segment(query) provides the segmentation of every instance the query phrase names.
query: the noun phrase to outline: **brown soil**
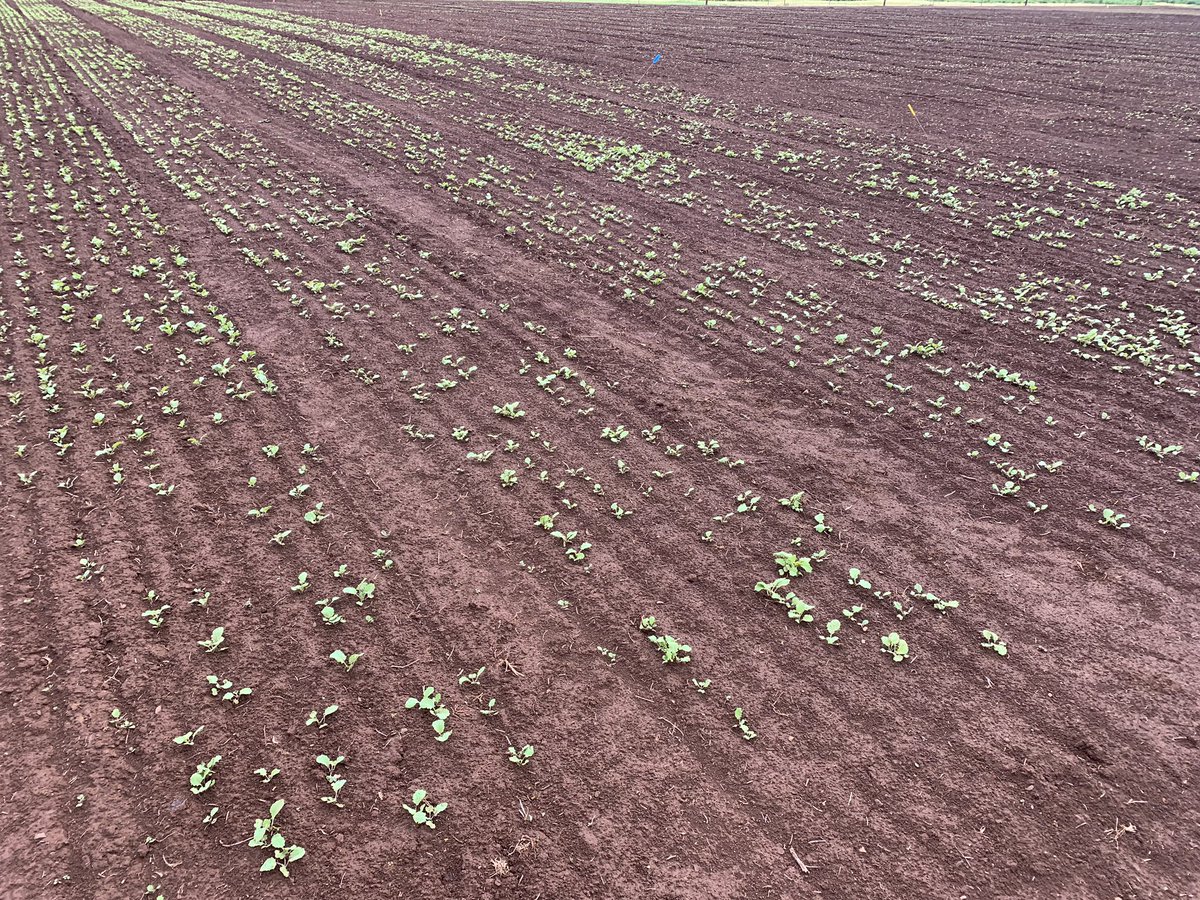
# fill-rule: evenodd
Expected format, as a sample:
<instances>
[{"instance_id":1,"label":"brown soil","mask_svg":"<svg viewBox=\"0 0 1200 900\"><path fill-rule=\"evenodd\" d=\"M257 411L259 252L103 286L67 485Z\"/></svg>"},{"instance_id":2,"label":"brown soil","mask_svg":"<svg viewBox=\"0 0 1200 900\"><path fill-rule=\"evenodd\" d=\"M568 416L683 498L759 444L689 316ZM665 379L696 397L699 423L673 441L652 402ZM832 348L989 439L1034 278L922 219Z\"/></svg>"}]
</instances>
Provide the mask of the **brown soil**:
<instances>
[{"instance_id":1,"label":"brown soil","mask_svg":"<svg viewBox=\"0 0 1200 900\"><path fill-rule=\"evenodd\" d=\"M145 3L138 0L1 0L0 361L9 407L3 426L0 896L7 898L509 897L1180 898L1200 896L1197 615L1200 504L1199 253L1200 35L1194 17L1021 10L807 10L458 3ZM246 840L277 798L280 832L307 851L283 879ZM803 623L754 586L776 579L778 551L814 560L787 588L814 608ZM646 615L690 650L688 663L666 664L638 624ZM441 693L452 737L438 742L429 713L404 707L428 685ZM417 788L449 806L429 830L404 810ZM209 674L253 690L237 706L209 693ZM344 756L333 796L317 755ZM906 661L880 651L890 631L908 641ZM1008 642L1006 657L980 645L986 629ZM364 654L349 672L329 658L334 650ZM210 787L188 779L218 754ZM525 766L507 756L527 743L537 750ZM305 719L337 704L322 729Z\"/></svg>"}]
</instances>

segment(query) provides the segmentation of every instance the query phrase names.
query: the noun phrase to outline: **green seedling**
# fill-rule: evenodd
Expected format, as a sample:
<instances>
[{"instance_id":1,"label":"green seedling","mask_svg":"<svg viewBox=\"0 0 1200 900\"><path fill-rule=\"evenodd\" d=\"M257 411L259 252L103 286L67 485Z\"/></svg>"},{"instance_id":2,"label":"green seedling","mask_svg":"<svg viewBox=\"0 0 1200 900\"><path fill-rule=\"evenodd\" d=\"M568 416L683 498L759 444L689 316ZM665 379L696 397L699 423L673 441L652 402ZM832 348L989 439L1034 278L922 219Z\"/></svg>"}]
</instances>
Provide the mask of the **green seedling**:
<instances>
[{"instance_id":1,"label":"green seedling","mask_svg":"<svg viewBox=\"0 0 1200 900\"><path fill-rule=\"evenodd\" d=\"M1113 509L1107 508L1100 509L1093 504L1089 503L1088 506L1089 511L1100 513L1099 523L1117 530L1129 528L1131 523L1126 521L1126 515L1122 513L1117 513Z\"/></svg>"},{"instance_id":2,"label":"green seedling","mask_svg":"<svg viewBox=\"0 0 1200 900\"><path fill-rule=\"evenodd\" d=\"M758 733L751 728L742 707L735 707L733 714L736 725L742 737L748 741L752 741L758 737Z\"/></svg>"},{"instance_id":3,"label":"green seedling","mask_svg":"<svg viewBox=\"0 0 1200 900\"><path fill-rule=\"evenodd\" d=\"M142 613L142 617L145 618L150 626L155 629L161 628L165 623L165 619L166 613L172 608L169 604L165 604L159 608L147 610Z\"/></svg>"},{"instance_id":4,"label":"green seedling","mask_svg":"<svg viewBox=\"0 0 1200 900\"><path fill-rule=\"evenodd\" d=\"M494 406L493 410L495 414L509 419L517 419L525 416L525 411L520 408L520 401L513 401L500 406Z\"/></svg>"},{"instance_id":5,"label":"green seedling","mask_svg":"<svg viewBox=\"0 0 1200 900\"><path fill-rule=\"evenodd\" d=\"M793 594L789 592L787 604L785 604L788 608L788 617L794 621L803 624L814 622L812 611L816 608L797 597Z\"/></svg>"},{"instance_id":6,"label":"green seedling","mask_svg":"<svg viewBox=\"0 0 1200 900\"><path fill-rule=\"evenodd\" d=\"M658 627L654 616L642 616L638 628L645 633L649 642L659 650L664 664L675 663L686 663L691 661L690 653L692 648L688 645L682 644L671 635L661 636L653 633Z\"/></svg>"},{"instance_id":7,"label":"green seedling","mask_svg":"<svg viewBox=\"0 0 1200 900\"><path fill-rule=\"evenodd\" d=\"M944 599L931 592L924 589L922 585L918 583L913 585L908 592L911 597L925 600L933 605L933 608L937 611L944 614L948 609L956 609L959 605L958 601Z\"/></svg>"},{"instance_id":8,"label":"green seedling","mask_svg":"<svg viewBox=\"0 0 1200 900\"><path fill-rule=\"evenodd\" d=\"M320 608L322 624L328 626L334 626L342 624L346 621L345 617L338 613L335 607L335 604L338 598L334 597L327 597L315 601L315 605Z\"/></svg>"},{"instance_id":9,"label":"green seedling","mask_svg":"<svg viewBox=\"0 0 1200 900\"><path fill-rule=\"evenodd\" d=\"M431 727L435 732L437 741L443 742L449 739L452 733L451 729L447 728L447 722L452 711L442 703L442 696L433 686L426 686L421 697L409 697L404 704L406 709L418 709L428 712L432 718Z\"/></svg>"},{"instance_id":10,"label":"green seedling","mask_svg":"<svg viewBox=\"0 0 1200 900\"><path fill-rule=\"evenodd\" d=\"M869 619L860 616L865 610L863 606L859 605L854 605L847 609L843 609L842 614L845 618L857 625L865 632L869 624Z\"/></svg>"},{"instance_id":11,"label":"green seedling","mask_svg":"<svg viewBox=\"0 0 1200 900\"><path fill-rule=\"evenodd\" d=\"M1008 652L1007 643L995 632L988 630L982 630L980 633L983 640L981 644L983 648L992 650L1002 657L1007 656Z\"/></svg>"},{"instance_id":12,"label":"green seedling","mask_svg":"<svg viewBox=\"0 0 1200 900\"><path fill-rule=\"evenodd\" d=\"M667 635L663 636L653 635L648 635L649 642L659 650L664 664L673 663L688 663L691 659L689 654L692 648L688 645L679 643L673 636Z\"/></svg>"},{"instance_id":13,"label":"green seedling","mask_svg":"<svg viewBox=\"0 0 1200 900\"><path fill-rule=\"evenodd\" d=\"M881 651L892 656L893 662L900 663L905 661L909 656L909 648L906 641L896 632L893 632L881 638L882 647Z\"/></svg>"},{"instance_id":14,"label":"green seedling","mask_svg":"<svg viewBox=\"0 0 1200 900\"><path fill-rule=\"evenodd\" d=\"M323 729L330 724L329 717L338 712L339 708L338 704L332 704L327 706L321 711L315 709L311 710L305 722L306 726L311 726L316 725L318 730Z\"/></svg>"},{"instance_id":15,"label":"green seedling","mask_svg":"<svg viewBox=\"0 0 1200 900\"><path fill-rule=\"evenodd\" d=\"M363 580L355 586L348 586L343 589L343 594L354 597L357 606L364 606L366 602L372 600L377 586L373 583Z\"/></svg>"},{"instance_id":16,"label":"green seedling","mask_svg":"<svg viewBox=\"0 0 1200 900\"><path fill-rule=\"evenodd\" d=\"M436 804L429 800L427 790L419 789L412 794L411 805L404 803L404 808L411 816L415 824L419 826L424 825L431 829L436 829L435 818L448 809L448 803L444 802Z\"/></svg>"},{"instance_id":17,"label":"green seedling","mask_svg":"<svg viewBox=\"0 0 1200 900\"><path fill-rule=\"evenodd\" d=\"M116 728L120 730L131 730L136 728L136 725L122 713L121 709L113 709L110 714L110 723Z\"/></svg>"},{"instance_id":18,"label":"green seedling","mask_svg":"<svg viewBox=\"0 0 1200 900\"><path fill-rule=\"evenodd\" d=\"M214 628L209 638L205 640L197 641L198 646L204 649L204 651L210 653L223 651L227 649L224 645L225 641L224 636L224 628L219 626Z\"/></svg>"},{"instance_id":19,"label":"green seedling","mask_svg":"<svg viewBox=\"0 0 1200 900\"><path fill-rule=\"evenodd\" d=\"M237 689L229 679L223 679L211 674L206 676L206 682L208 683L211 695L219 697L223 702L227 702L235 706L252 695L253 691L249 687Z\"/></svg>"},{"instance_id":20,"label":"green seedling","mask_svg":"<svg viewBox=\"0 0 1200 900\"><path fill-rule=\"evenodd\" d=\"M803 512L804 506L806 495L804 491L799 491L788 497L778 499L779 504L795 512Z\"/></svg>"},{"instance_id":21,"label":"green seedling","mask_svg":"<svg viewBox=\"0 0 1200 900\"><path fill-rule=\"evenodd\" d=\"M325 754L321 754L315 757L316 764L324 770L324 775L331 794L319 798L323 802L344 809L344 805L340 800L340 792L346 784L346 779L336 773L336 769L347 759L340 755L334 759Z\"/></svg>"},{"instance_id":22,"label":"green seedling","mask_svg":"<svg viewBox=\"0 0 1200 900\"><path fill-rule=\"evenodd\" d=\"M750 491L745 491L737 495L736 499L737 505L734 510L738 514L746 514L756 512L758 508L758 504L761 500L760 496L754 494Z\"/></svg>"},{"instance_id":23,"label":"green seedling","mask_svg":"<svg viewBox=\"0 0 1200 900\"><path fill-rule=\"evenodd\" d=\"M620 520L632 514L633 510L629 510L620 506L618 503L615 502L610 505L610 510L616 519Z\"/></svg>"},{"instance_id":24,"label":"green seedling","mask_svg":"<svg viewBox=\"0 0 1200 900\"><path fill-rule=\"evenodd\" d=\"M991 486L991 491L999 496L1006 497L1014 496L1021 490L1020 486L1011 481L1005 481L1004 485L1000 486L994 483Z\"/></svg>"},{"instance_id":25,"label":"green seedling","mask_svg":"<svg viewBox=\"0 0 1200 900\"><path fill-rule=\"evenodd\" d=\"M822 561L827 555L826 551L821 550L808 557L800 557L790 551L777 551L774 555L775 563L781 576L799 577L805 574L811 574L814 570L814 564Z\"/></svg>"},{"instance_id":26,"label":"green seedling","mask_svg":"<svg viewBox=\"0 0 1200 900\"><path fill-rule=\"evenodd\" d=\"M849 575L848 580L848 584L870 591L872 587L871 582L865 578L859 569L851 567L848 571Z\"/></svg>"},{"instance_id":27,"label":"green seedling","mask_svg":"<svg viewBox=\"0 0 1200 900\"><path fill-rule=\"evenodd\" d=\"M206 725L200 725L191 731L187 732L172 739L173 743L180 746L194 746L195 739L205 730Z\"/></svg>"},{"instance_id":28,"label":"green seedling","mask_svg":"<svg viewBox=\"0 0 1200 900\"><path fill-rule=\"evenodd\" d=\"M1142 435L1138 440L1139 447L1144 451L1153 454L1159 459L1163 459L1168 456L1174 456L1179 454L1183 449L1183 445L1164 445L1151 439L1146 435Z\"/></svg>"},{"instance_id":29,"label":"green seedling","mask_svg":"<svg viewBox=\"0 0 1200 900\"><path fill-rule=\"evenodd\" d=\"M254 774L258 776L263 784L267 784L280 774L281 770L278 768L273 768L269 770L264 767L254 770Z\"/></svg>"},{"instance_id":30,"label":"green seedling","mask_svg":"<svg viewBox=\"0 0 1200 900\"><path fill-rule=\"evenodd\" d=\"M569 561L577 563L581 563L585 561L587 551L591 549L592 545L588 542L584 542L576 547L566 547L564 552Z\"/></svg>"},{"instance_id":31,"label":"green seedling","mask_svg":"<svg viewBox=\"0 0 1200 900\"><path fill-rule=\"evenodd\" d=\"M601 436L613 443L618 444L629 436L629 430L623 425L619 424L615 426L602 428L601 432Z\"/></svg>"},{"instance_id":32,"label":"green seedling","mask_svg":"<svg viewBox=\"0 0 1200 900\"><path fill-rule=\"evenodd\" d=\"M347 654L344 650L336 649L327 657L337 664L341 665L347 673L351 671L363 655L361 652Z\"/></svg>"},{"instance_id":33,"label":"green seedling","mask_svg":"<svg viewBox=\"0 0 1200 900\"><path fill-rule=\"evenodd\" d=\"M838 619L831 619L826 624L826 634L820 636L820 639L831 646L839 643L839 634L841 627L841 621Z\"/></svg>"},{"instance_id":34,"label":"green seedling","mask_svg":"<svg viewBox=\"0 0 1200 900\"><path fill-rule=\"evenodd\" d=\"M214 769L222 758L220 754L214 756L208 761L197 764L196 769L190 777L190 789L193 794L198 795L205 792L215 785Z\"/></svg>"},{"instance_id":35,"label":"green seedling","mask_svg":"<svg viewBox=\"0 0 1200 900\"><path fill-rule=\"evenodd\" d=\"M285 877L289 877L289 866L305 856L305 849L297 845L289 845L286 838L278 829L276 821L285 804L284 800L280 799L271 804L268 818L256 819L253 834L247 844L253 848L264 848L272 853L261 865L260 872L278 871Z\"/></svg>"},{"instance_id":36,"label":"green seedling","mask_svg":"<svg viewBox=\"0 0 1200 900\"><path fill-rule=\"evenodd\" d=\"M507 757L510 762L520 767L525 767L533 757L535 753L535 749L533 745L526 744L518 750L510 744L507 751Z\"/></svg>"},{"instance_id":37,"label":"green seedling","mask_svg":"<svg viewBox=\"0 0 1200 900\"><path fill-rule=\"evenodd\" d=\"M478 671L460 674L458 681L460 686L471 685L469 686L481 687L481 678L486 670L486 666L481 666Z\"/></svg>"}]
</instances>

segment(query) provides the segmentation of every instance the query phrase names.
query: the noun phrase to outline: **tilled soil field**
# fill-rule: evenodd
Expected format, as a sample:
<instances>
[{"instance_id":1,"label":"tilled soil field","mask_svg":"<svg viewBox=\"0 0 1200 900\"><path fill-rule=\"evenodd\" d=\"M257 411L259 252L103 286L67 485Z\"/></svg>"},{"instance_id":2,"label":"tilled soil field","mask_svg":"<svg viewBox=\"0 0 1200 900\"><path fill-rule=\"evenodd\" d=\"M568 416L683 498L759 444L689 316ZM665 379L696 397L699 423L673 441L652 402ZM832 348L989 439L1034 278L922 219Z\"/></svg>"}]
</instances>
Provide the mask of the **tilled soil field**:
<instances>
[{"instance_id":1,"label":"tilled soil field","mask_svg":"<svg viewBox=\"0 0 1200 900\"><path fill-rule=\"evenodd\" d=\"M2 391L0 895L6 898L805 898L1185 898L1200 895L1197 568L1200 557L1200 18L1018 10L751 10L531 4L0 0L0 371Z\"/></svg>"}]
</instances>

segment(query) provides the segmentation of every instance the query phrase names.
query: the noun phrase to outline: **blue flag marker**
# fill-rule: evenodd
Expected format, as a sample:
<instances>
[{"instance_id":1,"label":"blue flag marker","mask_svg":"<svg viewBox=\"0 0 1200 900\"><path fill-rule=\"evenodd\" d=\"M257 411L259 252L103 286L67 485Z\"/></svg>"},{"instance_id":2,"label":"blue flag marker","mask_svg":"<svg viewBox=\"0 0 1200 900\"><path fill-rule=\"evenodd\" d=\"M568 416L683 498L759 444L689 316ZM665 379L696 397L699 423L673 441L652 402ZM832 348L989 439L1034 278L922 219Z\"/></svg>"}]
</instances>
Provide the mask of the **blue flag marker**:
<instances>
[{"instance_id":1,"label":"blue flag marker","mask_svg":"<svg viewBox=\"0 0 1200 900\"><path fill-rule=\"evenodd\" d=\"M655 55L645 71L636 83L640 85L642 82L650 72L653 67L660 62L663 56L662 52Z\"/></svg>"}]
</instances>

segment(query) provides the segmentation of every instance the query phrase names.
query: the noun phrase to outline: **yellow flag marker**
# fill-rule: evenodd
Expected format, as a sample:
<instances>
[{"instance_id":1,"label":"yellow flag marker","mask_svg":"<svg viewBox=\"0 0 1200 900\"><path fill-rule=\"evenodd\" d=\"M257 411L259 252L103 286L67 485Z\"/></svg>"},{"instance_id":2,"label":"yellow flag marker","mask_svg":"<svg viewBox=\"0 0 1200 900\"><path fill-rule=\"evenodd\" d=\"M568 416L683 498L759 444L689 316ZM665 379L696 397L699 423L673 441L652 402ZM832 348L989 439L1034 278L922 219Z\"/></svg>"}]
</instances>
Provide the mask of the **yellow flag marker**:
<instances>
[{"instance_id":1,"label":"yellow flag marker","mask_svg":"<svg viewBox=\"0 0 1200 900\"><path fill-rule=\"evenodd\" d=\"M912 104L908 102L907 106L913 118L917 121L918 125L924 134L924 127L923 123L918 116Z\"/></svg>"}]
</instances>

